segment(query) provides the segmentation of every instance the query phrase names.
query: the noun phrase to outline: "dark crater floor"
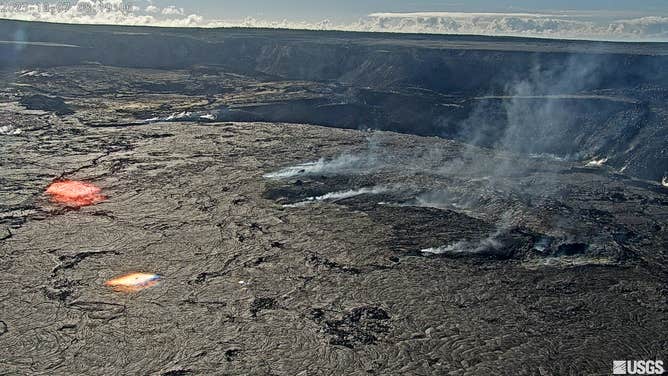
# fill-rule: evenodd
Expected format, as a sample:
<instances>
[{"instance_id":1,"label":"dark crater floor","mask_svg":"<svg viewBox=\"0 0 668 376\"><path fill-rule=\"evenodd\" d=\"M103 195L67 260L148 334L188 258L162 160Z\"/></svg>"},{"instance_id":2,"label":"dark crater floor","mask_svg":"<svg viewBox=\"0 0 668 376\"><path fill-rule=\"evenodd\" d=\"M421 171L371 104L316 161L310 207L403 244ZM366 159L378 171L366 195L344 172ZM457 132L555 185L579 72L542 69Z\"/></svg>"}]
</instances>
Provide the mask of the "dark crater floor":
<instances>
[{"instance_id":1,"label":"dark crater floor","mask_svg":"<svg viewBox=\"0 0 668 376\"><path fill-rule=\"evenodd\" d=\"M0 374L279 375L556 375L609 374L613 359L666 359L668 331L668 189L659 182L665 174L665 70L653 80L640 75L665 58L638 44L628 55L616 45L602 46L615 65L638 68L615 81L614 69L604 72L613 84L607 89L590 87L565 96L528 95L518 101L556 104L557 112L578 112L568 129L577 129L579 137L545 133L546 147L498 148L494 124L485 122L477 147L467 143L477 108L499 117L513 99L481 90L497 61L512 67L530 53L555 67L576 44L520 41L496 44L486 39L454 47L455 41L368 36L346 45L347 34L329 33L311 70L301 70L283 60L283 56L305 56L304 33L276 32L289 42L262 37L266 31L230 32L221 51L212 48L215 37L198 30L191 39L166 28L163 36L195 52L216 51L223 64L170 59L154 51L144 67L124 54L115 68L107 56L84 43L88 34L60 24L60 35L41 23L29 35L55 43L75 32L82 48L69 52L0 46L31 69L3 66L0 88ZM52 182L83 180L99 186L104 200L78 209L55 203L44 192ZM467 58L486 75L467 86L469 74L450 74L454 81L428 80L407 70L414 58L434 70L468 66L458 59ZM104 282L131 271L160 274L160 283L138 292L115 291ZM115 34L100 26L98 38L111 38L110 51L119 47ZM245 48L257 52L257 59L235 59L234 51ZM127 52L140 49L139 36L127 37ZM394 59L380 58L379 46L395 55ZM17 23L0 22L0 29L9 30ZM343 66L331 71L330 59ZM351 54L338 54L345 44Z\"/></svg>"},{"instance_id":2,"label":"dark crater floor","mask_svg":"<svg viewBox=\"0 0 668 376\"><path fill-rule=\"evenodd\" d=\"M666 194L632 186L598 173L568 171L569 166L541 160L523 176L514 175L511 184L501 176L495 184L415 166L410 169L379 164L372 173L340 164L334 170L280 178L262 176L324 157L324 164L343 155L369 153L369 133L299 125L248 123L161 123L131 127L89 128L67 118L23 114L36 127L19 135L3 136L2 207L3 239L0 244L0 349L5 373L108 374L120 369L139 374L366 374L492 374L501 373L532 374L543 368L548 373L607 372L610 360L631 355L646 358L660 357L665 349L666 269ZM103 203L70 211L50 202L43 193L48 183L61 176L95 182L109 197ZM423 163L447 164L462 148L449 141L386 133L372 133L408 160L419 145L446 151ZM131 271L150 271L164 276L159 286L132 294L114 292L102 285L109 278ZM543 189L519 190L525 180L548 183L561 186L559 204L536 197ZM441 191L448 186L450 195L438 201L428 194ZM364 188L370 192L309 199ZM457 204L465 193L477 197L467 206ZM496 158L492 153L481 149L481 158Z\"/></svg>"}]
</instances>

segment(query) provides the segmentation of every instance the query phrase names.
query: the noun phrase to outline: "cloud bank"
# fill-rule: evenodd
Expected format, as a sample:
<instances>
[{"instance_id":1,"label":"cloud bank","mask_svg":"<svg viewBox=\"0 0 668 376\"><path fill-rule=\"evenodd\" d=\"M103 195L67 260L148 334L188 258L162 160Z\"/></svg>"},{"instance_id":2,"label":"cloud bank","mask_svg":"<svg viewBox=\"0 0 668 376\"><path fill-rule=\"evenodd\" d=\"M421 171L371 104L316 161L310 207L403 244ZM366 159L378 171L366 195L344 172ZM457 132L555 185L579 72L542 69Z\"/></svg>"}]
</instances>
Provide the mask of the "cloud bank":
<instances>
[{"instance_id":1,"label":"cloud bank","mask_svg":"<svg viewBox=\"0 0 668 376\"><path fill-rule=\"evenodd\" d=\"M28 2L0 1L0 18L33 21L84 24L102 24L186 27L206 26L207 22L204 18L196 14L185 14L184 10L175 6L159 7L147 1L142 4L138 2L134 3L129 3L123 0L79 0L75 1L41 2L30 3Z\"/></svg>"},{"instance_id":2,"label":"cloud bank","mask_svg":"<svg viewBox=\"0 0 668 376\"><path fill-rule=\"evenodd\" d=\"M35 21L70 23L135 25L181 27L250 27L381 32L492 35L553 38L631 41L668 41L668 17L659 16L631 17L596 17L596 13L544 14L520 13L467 13L445 12L395 13L374 13L354 22L335 24L327 20L316 22L285 20L280 21L250 18L238 20L210 19L175 6L160 7L149 1L130 3L120 0L79 0L55 2L0 2L0 18Z\"/></svg>"},{"instance_id":3,"label":"cloud bank","mask_svg":"<svg viewBox=\"0 0 668 376\"><path fill-rule=\"evenodd\" d=\"M422 33L465 34L517 36L554 38L663 41L668 40L668 17L643 17L630 19L602 20L575 14L562 15L513 13L465 13L436 12L432 13L377 13L369 15L367 23L372 31L388 31Z\"/></svg>"}]
</instances>

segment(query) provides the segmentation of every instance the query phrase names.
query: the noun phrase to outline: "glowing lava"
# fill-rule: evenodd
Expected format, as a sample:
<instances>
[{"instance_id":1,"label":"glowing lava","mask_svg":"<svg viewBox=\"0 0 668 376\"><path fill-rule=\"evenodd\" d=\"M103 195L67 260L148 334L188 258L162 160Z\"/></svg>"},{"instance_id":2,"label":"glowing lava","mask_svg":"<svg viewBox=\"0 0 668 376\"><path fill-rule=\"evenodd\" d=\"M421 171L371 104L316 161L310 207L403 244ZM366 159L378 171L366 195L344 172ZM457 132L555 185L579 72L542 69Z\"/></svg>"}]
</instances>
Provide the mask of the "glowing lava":
<instances>
[{"instance_id":1,"label":"glowing lava","mask_svg":"<svg viewBox=\"0 0 668 376\"><path fill-rule=\"evenodd\" d=\"M96 204L106 199L106 197L101 194L101 189L93 184L79 181L64 180L62 181L54 182L47 188L46 193L51 196L52 201L69 206L78 207Z\"/></svg>"},{"instance_id":2,"label":"glowing lava","mask_svg":"<svg viewBox=\"0 0 668 376\"><path fill-rule=\"evenodd\" d=\"M153 273L133 273L125 275L106 281L104 285L111 287L116 291L123 292L135 292L155 286L160 282L161 276Z\"/></svg>"}]
</instances>

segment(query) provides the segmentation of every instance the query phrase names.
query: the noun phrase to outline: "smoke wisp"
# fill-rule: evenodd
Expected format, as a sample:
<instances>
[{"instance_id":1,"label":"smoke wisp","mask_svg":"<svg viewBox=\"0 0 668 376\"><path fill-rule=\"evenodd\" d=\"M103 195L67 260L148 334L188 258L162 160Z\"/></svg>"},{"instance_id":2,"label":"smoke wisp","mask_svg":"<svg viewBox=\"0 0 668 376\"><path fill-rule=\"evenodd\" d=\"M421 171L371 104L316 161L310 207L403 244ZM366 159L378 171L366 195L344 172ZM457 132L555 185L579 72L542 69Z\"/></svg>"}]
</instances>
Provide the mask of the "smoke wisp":
<instances>
[{"instance_id":1,"label":"smoke wisp","mask_svg":"<svg viewBox=\"0 0 668 376\"><path fill-rule=\"evenodd\" d=\"M366 187L358 189L353 189L342 191L331 192L320 196L310 197L303 201L292 204L287 204L283 207L301 207L313 203L323 201L335 201L365 195L375 195L384 193L390 191L390 188L381 186L374 187Z\"/></svg>"}]
</instances>

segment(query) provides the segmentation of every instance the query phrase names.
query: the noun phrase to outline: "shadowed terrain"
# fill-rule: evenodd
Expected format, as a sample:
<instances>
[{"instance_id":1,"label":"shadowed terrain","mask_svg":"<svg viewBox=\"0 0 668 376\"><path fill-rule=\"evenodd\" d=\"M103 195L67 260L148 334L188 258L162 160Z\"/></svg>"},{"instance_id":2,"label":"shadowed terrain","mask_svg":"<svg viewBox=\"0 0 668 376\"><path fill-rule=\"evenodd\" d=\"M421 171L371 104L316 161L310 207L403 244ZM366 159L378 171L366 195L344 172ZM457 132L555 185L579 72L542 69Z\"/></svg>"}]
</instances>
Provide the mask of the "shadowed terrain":
<instances>
[{"instance_id":1,"label":"shadowed terrain","mask_svg":"<svg viewBox=\"0 0 668 376\"><path fill-rule=\"evenodd\" d=\"M255 30L191 30L34 24L3 20L0 102L0 338L0 374L97 374L366 375L608 374L615 359L666 359L668 189L660 183L667 174L665 45L599 43L494 38ZM55 203L44 191L52 183L66 179L87 181L100 187L104 201L78 208ZM130 294L105 287L105 281L129 272L158 273L160 284Z\"/></svg>"},{"instance_id":2,"label":"shadowed terrain","mask_svg":"<svg viewBox=\"0 0 668 376\"><path fill-rule=\"evenodd\" d=\"M107 90L130 97L141 92L197 96L208 103L190 104L186 109L216 109L214 120L288 122L305 123L357 129L373 128L412 134L441 136L483 146L507 149L517 152L547 154L570 159L606 159L606 164L629 175L660 182L668 173L668 161L663 140L667 138L668 43L622 43L548 40L502 37L417 35L249 29L188 29L44 24L5 20L0 23L0 30L8 39L0 44L0 67L16 72L32 67L80 66L79 96L91 89L97 93ZM100 69L100 65L141 69L128 77ZM158 109L146 107L135 116L155 116ZM84 84L90 80L105 80L104 89ZM64 95L54 86L51 95ZM162 70L148 75L145 69ZM171 108L161 107L167 117Z\"/></svg>"}]
</instances>

